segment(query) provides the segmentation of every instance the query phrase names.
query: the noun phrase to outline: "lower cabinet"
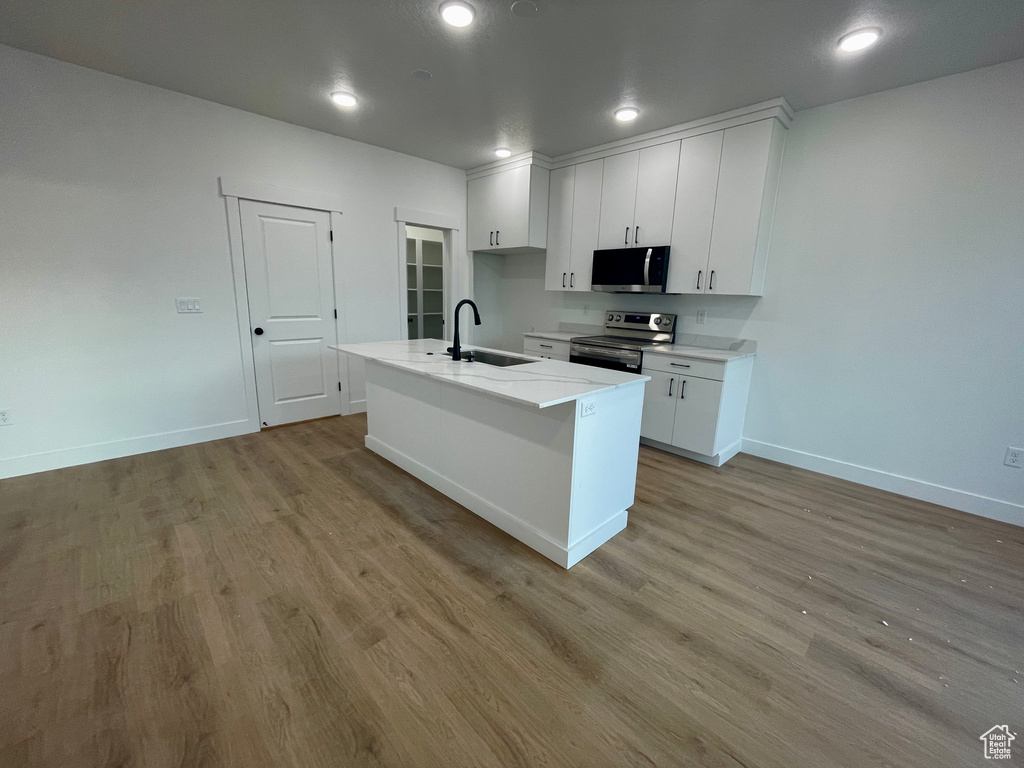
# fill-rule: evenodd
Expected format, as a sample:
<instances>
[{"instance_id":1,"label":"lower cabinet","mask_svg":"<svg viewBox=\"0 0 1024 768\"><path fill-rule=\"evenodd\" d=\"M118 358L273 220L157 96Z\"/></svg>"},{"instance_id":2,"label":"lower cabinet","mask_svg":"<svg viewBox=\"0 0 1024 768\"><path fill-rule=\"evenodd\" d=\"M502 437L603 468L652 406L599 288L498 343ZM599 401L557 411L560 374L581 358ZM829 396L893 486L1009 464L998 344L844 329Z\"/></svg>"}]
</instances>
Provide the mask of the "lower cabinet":
<instances>
[{"instance_id":1,"label":"lower cabinet","mask_svg":"<svg viewBox=\"0 0 1024 768\"><path fill-rule=\"evenodd\" d=\"M524 353L529 355L568 362L570 357L569 342L565 341L532 336L524 336Z\"/></svg>"},{"instance_id":2,"label":"lower cabinet","mask_svg":"<svg viewBox=\"0 0 1024 768\"><path fill-rule=\"evenodd\" d=\"M641 438L661 448L686 455L719 466L738 452L740 447L753 357L738 358L725 363L672 355L645 353L643 360L643 374L651 377L645 388L644 406L641 427Z\"/></svg>"}]
</instances>

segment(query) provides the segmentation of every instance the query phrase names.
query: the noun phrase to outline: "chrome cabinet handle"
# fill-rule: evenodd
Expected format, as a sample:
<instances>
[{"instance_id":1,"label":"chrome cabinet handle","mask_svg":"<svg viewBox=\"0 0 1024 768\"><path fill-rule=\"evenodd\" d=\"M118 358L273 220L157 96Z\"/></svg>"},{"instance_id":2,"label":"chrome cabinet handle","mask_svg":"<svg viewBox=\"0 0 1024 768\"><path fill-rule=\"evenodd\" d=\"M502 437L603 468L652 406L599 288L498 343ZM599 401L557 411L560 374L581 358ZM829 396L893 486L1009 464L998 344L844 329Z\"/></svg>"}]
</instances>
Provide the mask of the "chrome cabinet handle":
<instances>
[{"instance_id":1,"label":"chrome cabinet handle","mask_svg":"<svg viewBox=\"0 0 1024 768\"><path fill-rule=\"evenodd\" d=\"M687 369L691 367L691 365L689 364L685 364L677 363L674 362L669 364L676 367L688 368Z\"/></svg>"},{"instance_id":2,"label":"chrome cabinet handle","mask_svg":"<svg viewBox=\"0 0 1024 768\"><path fill-rule=\"evenodd\" d=\"M550 349L554 349L552 345L540 344L538 345L542 348Z\"/></svg>"},{"instance_id":3,"label":"chrome cabinet handle","mask_svg":"<svg viewBox=\"0 0 1024 768\"><path fill-rule=\"evenodd\" d=\"M569 284L570 288L574 288L574 273L570 273L570 282Z\"/></svg>"},{"instance_id":4,"label":"chrome cabinet handle","mask_svg":"<svg viewBox=\"0 0 1024 768\"><path fill-rule=\"evenodd\" d=\"M709 275L708 290L711 291L713 290L713 280L715 272L716 271L712 270Z\"/></svg>"},{"instance_id":5,"label":"chrome cabinet handle","mask_svg":"<svg viewBox=\"0 0 1024 768\"><path fill-rule=\"evenodd\" d=\"M685 399L685 384L687 380L682 378L681 382L680 395L680 399Z\"/></svg>"},{"instance_id":6,"label":"chrome cabinet handle","mask_svg":"<svg viewBox=\"0 0 1024 768\"><path fill-rule=\"evenodd\" d=\"M674 378L670 378L669 383L668 396L671 397L673 393L673 390Z\"/></svg>"},{"instance_id":7,"label":"chrome cabinet handle","mask_svg":"<svg viewBox=\"0 0 1024 768\"><path fill-rule=\"evenodd\" d=\"M566 286L566 281L567 273L563 272L563 279L562 284L564 289Z\"/></svg>"},{"instance_id":8,"label":"chrome cabinet handle","mask_svg":"<svg viewBox=\"0 0 1024 768\"><path fill-rule=\"evenodd\" d=\"M628 245L628 238L630 227L627 226L625 229L624 245Z\"/></svg>"},{"instance_id":9,"label":"chrome cabinet handle","mask_svg":"<svg viewBox=\"0 0 1024 768\"><path fill-rule=\"evenodd\" d=\"M702 270L699 270L698 273L696 281L696 289L699 290L701 289L701 284Z\"/></svg>"},{"instance_id":10,"label":"chrome cabinet handle","mask_svg":"<svg viewBox=\"0 0 1024 768\"><path fill-rule=\"evenodd\" d=\"M634 230L634 244L638 244L639 228L638 224Z\"/></svg>"}]
</instances>

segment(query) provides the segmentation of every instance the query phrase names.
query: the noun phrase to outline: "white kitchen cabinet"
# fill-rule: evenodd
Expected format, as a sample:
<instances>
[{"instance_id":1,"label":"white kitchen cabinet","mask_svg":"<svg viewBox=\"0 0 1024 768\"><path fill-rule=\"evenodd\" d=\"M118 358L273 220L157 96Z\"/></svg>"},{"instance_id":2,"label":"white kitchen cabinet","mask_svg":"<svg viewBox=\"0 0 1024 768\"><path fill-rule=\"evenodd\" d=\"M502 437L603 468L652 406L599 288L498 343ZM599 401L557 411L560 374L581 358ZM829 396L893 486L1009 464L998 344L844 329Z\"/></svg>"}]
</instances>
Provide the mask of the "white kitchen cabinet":
<instances>
[{"instance_id":1,"label":"white kitchen cabinet","mask_svg":"<svg viewBox=\"0 0 1024 768\"><path fill-rule=\"evenodd\" d=\"M678 394L678 377L670 374L652 370L644 370L643 374L652 377L645 387L641 431L641 436L664 443L671 443L676 413L676 398Z\"/></svg>"},{"instance_id":2,"label":"white kitchen cabinet","mask_svg":"<svg viewBox=\"0 0 1024 768\"><path fill-rule=\"evenodd\" d=\"M785 138L785 127L773 117L682 141L667 292L739 295L762 295L768 250Z\"/></svg>"},{"instance_id":3,"label":"white kitchen cabinet","mask_svg":"<svg viewBox=\"0 0 1024 768\"><path fill-rule=\"evenodd\" d=\"M668 244L671 240L680 142L672 141L666 143L605 158L602 191L598 244L600 249L661 245Z\"/></svg>"},{"instance_id":4,"label":"white kitchen cabinet","mask_svg":"<svg viewBox=\"0 0 1024 768\"><path fill-rule=\"evenodd\" d=\"M645 390L641 435L643 441L665 450L719 466L740 450L753 356L734 358L727 361L714 361L677 355L644 352L642 374L652 377Z\"/></svg>"},{"instance_id":5,"label":"white kitchen cabinet","mask_svg":"<svg viewBox=\"0 0 1024 768\"><path fill-rule=\"evenodd\" d=\"M549 171L534 164L526 164L515 167L485 171L469 179L467 185L468 248L472 251L510 254L535 252L546 248L549 180Z\"/></svg>"},{"instance_id":6,"label":"white kitchen cabinet","mask_svg":"<svg viewBox=\"0 0 1024 768\"><path fill-rule=\"evenodd\" d=\"M551 171L545 285L546 290L571 291L590 291L593 253L598 246L598 228L600 217L604 160L597 160Z\"/></svg>"},{"instance_id":7,"label":"white kitchen cabinet","mask_svg":"<svg viewBox=\"0 0 1024 768\"><path fill-rule=\"evenodd\" d=\"M569 362L570 354L570 342L566 341L532 336L524 336L523 350L525 354L551 359Z\"/></svg>"}]
</instances>

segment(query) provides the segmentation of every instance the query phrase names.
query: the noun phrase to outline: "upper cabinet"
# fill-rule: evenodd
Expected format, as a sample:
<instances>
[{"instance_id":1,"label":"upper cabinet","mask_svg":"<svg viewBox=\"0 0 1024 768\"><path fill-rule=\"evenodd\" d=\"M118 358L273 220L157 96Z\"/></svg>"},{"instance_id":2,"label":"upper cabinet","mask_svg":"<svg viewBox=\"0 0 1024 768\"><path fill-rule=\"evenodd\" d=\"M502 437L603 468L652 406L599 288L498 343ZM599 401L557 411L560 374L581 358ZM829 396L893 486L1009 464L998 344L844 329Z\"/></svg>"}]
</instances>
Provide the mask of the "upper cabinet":
<instances>
[{"instance_id":1,"label":"upper cabinet","mask_svg":"<svg viewBox=\"0 0 1024 768\"><path fill-rule=\"evenodd\" d=\"M680 141L673 141L642 149L609 156L604 161L598 242L598 248L603 249L670 244Z\"/></svg>"},{"instance_id":2,"label":"upper cabinet","mask_svg":"<svg viewBox=\"0 0 1024 768\"><path fill-rule=\"evenodd\" d=\"M527 161L514 167L488 169L475 173L467 182L468 250L507 254L534 252L545 249L547 242L547 225L549 182L549 170Z\"/></svg>"},{"instance_id":3,"label":"upper cabinet","mask_svg":"<svg viewBox=\"0 0 1024 768\"><path fill-rule=\"evenodd\" d=\"M745 124L683 140L681 145L667 293L706 293L734 295L762 295L768 249L785 138L785 126L775 118Z\"/></svg>"},{"instance_id":4,"label":"upper cabinet","mask_svg":"<svg viewBox=\"0 0 1024 768\"><path fill-rule=\"evenodd\" d=\"M598 246L598 227L601 213L602 183L605 160L596 160L551 171L548 222L548 238L545 286L546 290L590 291L593 252Z\"/></svg>"}]
</instances>

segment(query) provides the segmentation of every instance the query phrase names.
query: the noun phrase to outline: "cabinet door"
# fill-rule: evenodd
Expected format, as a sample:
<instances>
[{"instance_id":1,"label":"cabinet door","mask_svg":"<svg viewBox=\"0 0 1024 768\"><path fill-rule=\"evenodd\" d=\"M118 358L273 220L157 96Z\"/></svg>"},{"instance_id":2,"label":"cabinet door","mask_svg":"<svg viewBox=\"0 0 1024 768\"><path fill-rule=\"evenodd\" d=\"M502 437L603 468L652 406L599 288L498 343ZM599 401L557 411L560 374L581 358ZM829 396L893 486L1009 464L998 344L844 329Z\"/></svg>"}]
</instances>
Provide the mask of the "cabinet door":
<instances>
[{"instance_id":1,"label":"cabinet door","mask_svg":"<svg viewBox=\"0 0 1024 768\"><path fill-rule=\"evenodd\" d=\"M599 227L601 212L602 188L604 165L604 159L587 162L576 166L574 199L572 217L570 284L572 290L581 291L590 291L593 260L593 251L599 247Z\"/></svg>"},{"instance_id":2,"label":"cabinet door","mask_svg":"<svg viewBox=\"0 0 1024 768\"><path fill-rule=\"evenodd\" d=\"M679 376L676 395L677 399L671 445L708 456L714 455L714 448L722 391L722 382L694 377Z\"/></svg>"},{"instance_id":3,"label":"cabinet door","mask_svg":"<svg viewBox=\"0 0 1024 768\"><path fill-rule=\"evenodd\" d=\"M679 377L656 371L643 371L652 378L645 384L644 400L640 433L642 437L668 444L672 443L679 384Z\"/></svg>"},{"instance_id":4,"label":"cabinet door","mask_svg":"<svg viewBox=\"0 0 1024 768\"><path fill-rule=\"evenodd\" d=\"M633 245L633 225L639 164L639 150L608 157L604 159L599 234L599 249L622 248Z\"/></svg>"},{"instance_id":5,"label":"cabinet door","mask_svg":"<svg viewBox=\"0 0 1024 768\"><path fill-rule=\"evenodd\" d=\"M673 227L673 220L680 142L676 141L642 149L639 154L635 207L631 244L635 246L660 246L670 244Z\"/></svg>"},{"instance_id":6,"label":"cabinet door","mask_svg":"<svg viewBox=\"0 0 1024 768\"><path fill-rule=\"evenodd\" d=\"M571 266L571 245L574 215L574 197L576 166L568 166L551 172L550 179L545 284L545 290L569 290Z\"/></svg>"},{"instance_id":7,"label":"cabinet door","mask_svg":"<svg viewBox=\"0 0 1024 768\"><path fill-rule=\"evenodd\" d=\"M494 223L496 248L524 247L529 245L531 177L531 169L528 165L495 174L494 198L495 208Z\"/></svg>"},{"instance_id":8,"label":"cabinet door","mask_svg":"<svg viewBox=\"0 0 1024 768\"><path fill-rule=\"evenodd\" d=\"M669 265L667 292L675 294L704 293L707 286L708 268L724 131L716 131L681 141Z\"/></svg>"},{"instance_id":9,"label":"cabinet door","mask_svg":"<svg viewBox=\"0 0 1024 768\"><path fill-rule=\"evenodd\" d=\"M490 175L468 181L467 186L467 248L471 251L486 251L493 247L493 236L495 212L495 197L496 175Z\"/></svg>"},{"instance_id":10,"label":"cabinet door","mask_svg":"<svg viewBox=\"0 0 1024 768\"><path fill-rule=\"evenodd\" d=\"M715 273L709 276L707 292L738 295L750 295L753 269L772 141L773 118L731 128L725 129L708 269Z\"/></svg>"}]
</instances>

